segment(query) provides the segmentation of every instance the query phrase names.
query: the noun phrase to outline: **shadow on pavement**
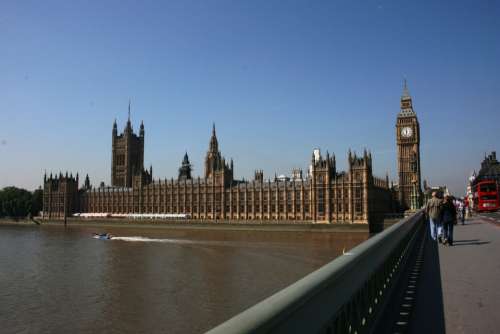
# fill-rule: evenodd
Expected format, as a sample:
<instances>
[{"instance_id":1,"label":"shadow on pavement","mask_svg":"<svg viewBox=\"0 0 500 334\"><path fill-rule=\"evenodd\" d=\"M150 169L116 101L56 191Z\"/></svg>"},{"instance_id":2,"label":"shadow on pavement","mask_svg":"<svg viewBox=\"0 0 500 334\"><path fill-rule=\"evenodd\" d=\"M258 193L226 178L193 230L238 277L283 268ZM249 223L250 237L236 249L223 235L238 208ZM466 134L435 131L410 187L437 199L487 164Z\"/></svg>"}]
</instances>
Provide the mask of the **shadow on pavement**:
<instances>
[{"instance_id":1,"label":"shadow on pavement","mask_svg":"<svg viewBox=\"0 0 500 334\"><path fill-rule=\"evenodd\" d=\"M488 241L470 240L459 240L453 242L453 247L459 246L474 245L480 245L489 244L492 242Z\"/></svg>"},{"instance_id":2,"label":"shadow on pavement","mask_svg":"<svg viewBox=\"0 0 500 334\"><path fill-rule=\"evenodd\" d=\"M477 216L473 216L475 217L467 218L463 224L460 220L456 225L465 226L472 226L478 224L482 224L482 222L476 218L478 218Z\"/></svg>"},{"instance_id":3,"label":"shadow on pavement","mask_svg":"<svg viewBox=\"0 0 500 334\"><path fill-rule=\"evenodd\" d=\"M405 270L402 274L380 320L373 329L372 333L409 333L422 334L445 333L444 309L440 266L437 242L431 240L428 229L428 223L421 231L423 240L416 248L410 257ZM408 295L408 290L413 290L414 294ZM420 245L424 248L419 253ZM417 271L419 276L414 276Z\"/></svg>"},{"instance_id":4,"label":"shadow on pavement","mask_svg":"<svg viewBox=\"0 0 500 334\"><path fill-rule=\"evenodd\" d=\"M430 238L428 230L426 228L426 242L423 259L423 265L420 279L417 284L417 290L414 308L407 333L413 333L418 334L423 333L428 334L441 333L445 333L445 326L444 309L441 274L438 248L438 244Z\"/></svg>"}]
</instances>

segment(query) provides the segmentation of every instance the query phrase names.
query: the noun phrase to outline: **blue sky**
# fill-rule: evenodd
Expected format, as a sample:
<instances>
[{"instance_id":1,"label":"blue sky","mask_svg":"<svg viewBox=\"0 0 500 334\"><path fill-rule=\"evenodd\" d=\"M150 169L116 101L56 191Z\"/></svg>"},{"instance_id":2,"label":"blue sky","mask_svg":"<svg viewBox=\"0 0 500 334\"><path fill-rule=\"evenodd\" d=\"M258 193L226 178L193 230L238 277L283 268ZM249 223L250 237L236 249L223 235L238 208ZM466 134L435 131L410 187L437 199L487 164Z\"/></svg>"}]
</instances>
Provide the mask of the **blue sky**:
<instances>
[{"instance_id":1,"label":"blue sky","mask_svg":"<svg viewBox=\"0 0 500 334\"><path fill-rule=\"evenodd\" d=\"M496 1L270 1L1 1L0 9L0 187L14 185L32 189L41 184L44 170L88 173L94 185L110 179L112 122L116 118L121 129L125 125L129 98L132 102L132 121L136 130L143 119L146 130L145 165L153 165L155 177L175 177L186 149L195 168L194 175L202 175L204 156L208 146L212 122L216 125L222 155L234 159L237 178L252 178L254 169L262 168L266 177L289 172L294 167L307 168L313 147L336 153L339 169L345 169L348 148L361 152L366 147L374 153L374 174L396 180L395 124L404 77L406 77L421 126L422 175L432 184L448 184L453 192L462 194L468 174L478 168L485 152L500 149L500 114L498 104L500 87L500 4Z\"/></svg>"}]
</instances>

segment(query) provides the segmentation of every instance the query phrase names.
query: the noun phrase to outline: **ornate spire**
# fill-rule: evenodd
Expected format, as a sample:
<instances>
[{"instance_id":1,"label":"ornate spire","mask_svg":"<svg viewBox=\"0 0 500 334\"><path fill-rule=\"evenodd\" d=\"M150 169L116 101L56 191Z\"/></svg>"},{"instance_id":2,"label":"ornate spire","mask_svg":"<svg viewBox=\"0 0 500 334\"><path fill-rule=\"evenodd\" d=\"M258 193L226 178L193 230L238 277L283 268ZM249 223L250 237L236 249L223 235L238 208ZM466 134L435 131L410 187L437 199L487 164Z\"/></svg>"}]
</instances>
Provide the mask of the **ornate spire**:
<instances>
[{"instance_id":1,"label":"ornate spire","mask_svg":"<svg viewBox=\"0 0 500 334\"><path fill-rule=\"evenodd\" d=\"M209 150L211 152L218 152L218 143L216 135L215 124L216 123L213 123L212 134L210 141Z\"/></svg>"},{"instance_id":2,"label":"ornate spire","mask_svg":"<svg viewBox=\"0 0 500 334\"><path fill-rule=\"evenodd\" d=\"M129 97L128 112L128 122L130 122L131 105L131 101Z\"/></svg>"},{"instance_id":3,"label":"ornate spire","mask_svg":"<svg viewBox=\"0 0 500 334\"><path fill-rule=\"evenodd\" d=\"M127 122L125 128L125 132L131 132L132 130L131 122L130 118L131 102L129 98L128 111L128 117Z\"/></svg>"},{"instance_id":4,"label":"ornate spire","mask_svg":"<svg viewBox=\"0 0 500 334\"><path fill-rule=\"evenodd\" d=\"M88 174L86 174L85 180L84 182L84 186L86 189L90 189L91 188L90 183L90 182Z\"/></svg>"},{"instance_id":5,"label":"ornate spire","mask_svg":"<svg viewBox=\"0 0 500 334\"><path fill-rule=\"evenodd\" d=\"M402 97L406 97L411 98L407 85L407 80L405 76L403 83L403 93Z\"/></svg>"},{"instance_id":6,"label":"ornate spire","mask_svg":"<svg viewBox=\"0 0 500 334\"><path fill-rule=\"evenodd\" d=\"M406 77L403 82L403 92L401 98L401 110L399 114L400 117L416 116L412 106L412 99L409 92Z\"/></svg>"}]
</instances>

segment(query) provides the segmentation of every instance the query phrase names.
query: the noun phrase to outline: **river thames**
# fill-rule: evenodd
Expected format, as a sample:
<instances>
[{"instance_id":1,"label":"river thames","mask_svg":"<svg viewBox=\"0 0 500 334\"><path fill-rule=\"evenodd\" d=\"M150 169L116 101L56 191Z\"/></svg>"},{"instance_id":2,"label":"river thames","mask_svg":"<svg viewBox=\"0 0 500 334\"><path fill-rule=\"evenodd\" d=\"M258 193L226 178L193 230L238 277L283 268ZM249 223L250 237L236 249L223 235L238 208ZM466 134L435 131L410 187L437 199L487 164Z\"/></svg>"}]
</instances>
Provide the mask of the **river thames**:
<instances>
[{"instance_id":1,"label":"river thames","mask_svg":"<svg viewBox=\"0 0 500 334\"><path fill-rule=\"evenodd\" d=\"M105 230L119 237L111 240L95 240L90 234L104 231L96 227L72 226L65 229L59 226L0 226L0 321L2 333L202 333L294 282L338 256L345 249L349 249L368 238L368 232L308 232L189 230L111 227Z\"/></svg>"}]
</instances>

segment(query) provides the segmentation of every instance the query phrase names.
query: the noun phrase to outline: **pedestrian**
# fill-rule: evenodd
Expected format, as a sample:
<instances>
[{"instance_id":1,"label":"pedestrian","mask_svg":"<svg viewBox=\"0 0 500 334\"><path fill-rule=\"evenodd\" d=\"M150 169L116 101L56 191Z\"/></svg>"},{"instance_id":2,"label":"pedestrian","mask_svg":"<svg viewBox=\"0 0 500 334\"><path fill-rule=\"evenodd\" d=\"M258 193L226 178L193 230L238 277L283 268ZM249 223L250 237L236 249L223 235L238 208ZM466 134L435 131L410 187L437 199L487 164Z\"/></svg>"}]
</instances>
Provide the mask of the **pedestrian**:
<instances>
[{"instance_id":1,"label":"pedestrian","mask_svg":"<svg viewBox=\"0 0 500 334\"><path fill-rule=\"evenodd\" d=\"M471 211L471 205L469 199L469 197L465 197L464 204L466 212L466 216L469 220L472 216Z\"/></svg>"},{"instance_id":2,"label":"pedestrian","mask_svg":"<svg viewBox=\"0 0 500 334\"><path fill-rule=\"evenodd\" d=\"M425 209L425 213L429 220L430 234L431 238L436 241L438 237L438 227L440 227L440 221L443 202L437 196L437 192L433 191L431 199L427 203Z\"/></svg>"},{"instance_id":3,"label":"pedestrian","mask_svg":"<svg viewBox=\"0 0 500 334\"><path fill-rule=\"evenodd\" d=\"M447 195L444 198L441 214L441 220L443 227L443 236L444 238L443 243L444 245L448 244L449 246L453 246L453 227L457 222L457 212L451 196Z\"/></svg>"},{"instance_id":4,"label":"pedestrian","mask_svg":"<svg viewBox=\"0 0 500 334\"><path fill-rule=\"evenodd\" d=\"M464 201L463 201L459 203L461 204L460 205L459 207L461 215L461 222L463 226L465 224L465 220L466 208Z\"/></svg>"}]
</instances>

